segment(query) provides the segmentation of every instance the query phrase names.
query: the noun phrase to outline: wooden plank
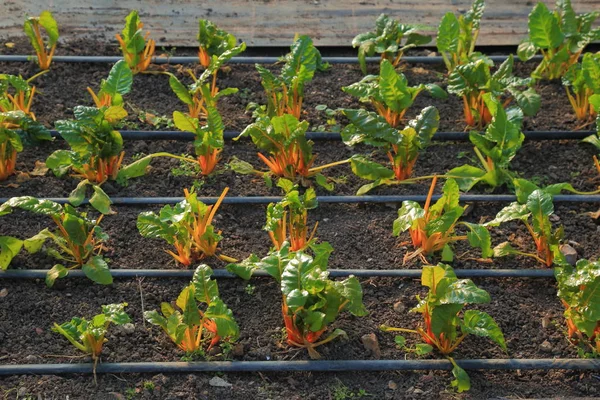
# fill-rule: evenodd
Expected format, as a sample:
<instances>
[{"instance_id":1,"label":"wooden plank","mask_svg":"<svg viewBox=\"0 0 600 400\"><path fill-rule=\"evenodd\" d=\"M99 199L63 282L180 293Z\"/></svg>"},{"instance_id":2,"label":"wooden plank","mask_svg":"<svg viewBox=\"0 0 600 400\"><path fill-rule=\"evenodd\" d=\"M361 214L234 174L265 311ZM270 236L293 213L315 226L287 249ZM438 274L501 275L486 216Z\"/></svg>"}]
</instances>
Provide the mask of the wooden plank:
<instances>
[{"instance_id":1,"label":"wooden plank","mask_svg":"<svg viewBox=\"0 0 600 400\"><path fill-rule=\"evenodd\" d=\"M1 0L0 5L0 37L22 36L22 23L25 15L35 15L45 9L51 9L59 23L64 39L87 37L114 41L114 34L122 29L124 18L131 9L138 9L145 25L159 46L196 46L197 20L201 18L210 19L222 28L231 32L251 46L289 46L295 33L311 35L318 46L349 46L353 37L357 34L372 29L376 17L382 12L393 16L405 23L419 23L432 27L428 33L433 35L442 16L447 12L465 12L470 6L470 0L266 0L210 0L201 2L192 0L46 0ZM488 0L478 44L483 45L516 45L527 34L527 15L535 3L523 0ZM573 0L576 12L600 11L600 0ZM544 0L552 8L554 0Z\"/></svg>"}]
</instances>

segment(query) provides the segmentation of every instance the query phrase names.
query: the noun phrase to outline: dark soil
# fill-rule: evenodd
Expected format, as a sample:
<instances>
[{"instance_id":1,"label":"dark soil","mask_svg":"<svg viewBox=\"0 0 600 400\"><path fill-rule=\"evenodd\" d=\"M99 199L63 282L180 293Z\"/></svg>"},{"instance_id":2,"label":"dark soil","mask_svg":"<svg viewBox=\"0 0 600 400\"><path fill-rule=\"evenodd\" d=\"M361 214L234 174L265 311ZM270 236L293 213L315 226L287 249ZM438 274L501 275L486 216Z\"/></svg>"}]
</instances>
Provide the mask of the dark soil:
<instances>
[{"instance_id":1,"label":"dark soil","mask_svg":"<svg viewBox=\"0 0 600 400\"><path fill-rule=\"evenodd\" d=\"M358 397L362 390L375 399L431 398L566 397L598 396L600 381L596 373L520 371L470 371L472 390L460 396L448 389L451 373L400 372L356 373L183 374L155 375L129 374L100 376L97 388L90 376L13 376L0 378L0 392L5 398L138 399L249 399L340 399ZM162 301L174 301L187 281L179 279L116 280L112 286L98 286L84 279L60 279L53 289L47 289L42 281L1 280L0 290L0 364L86 362L66 340L49 330L54 322L63 322L74 316L93 317L103 304L126 302L136 328L133 333L113 328L103 351L103 362L178 361L183 355L158 328L143 323L141 296L146 310L157 308ZM456 358L570 358L578 355L565 339L562 307L556 295L555 283L549 279L479 279L475 282L491 294L492 303L478 307L495 317L505 334L509 350L507 354L485 339L468 337L455 354ZM401 269L404 255L411 250L406 233L396 239L390 234L399 204L336 205L324 204L310 213L311 224L319 221L318 236L335 247L329 268L352 269ZM425 293L417 280L380 278L362 281L368 316L359 319L344 313L330 328L343 328L348 334L348 341L337 340L319 349L324 359L374 359L361 343L361 336L374 332L379 339L383 360L413 357L394 347L394 335L379 332L380 324L412 328L420 322L418 316L407 311L416 304L415 295ZM220 292L240 324L243 353L232 358L239 360L305 360L308 355L283 343L280 295L276 282L268 279L243 280L219 280ZM179 162L163 158L154 160L149 174L122 187L113 182L102 185L110 196L182 196L182 189L196 184L202 196L216 196L227 186L231 196L280 195L280 189L268 189L261 178L238 175L227 169L205 180L173 174ZM591 162L594 149L574 141L526 142L511 165L523 177L545 184L568 181L581 190L591 191L599 187L598 175ZM51 71L36 81L41 92L34 106L38 119L50 127L56 119L71 118L73 106L92 103L85 87L96 88L108 72L110 65L55 63ZM163 242L141 238L135 224L140 211L158 211L160 207L113 207L116 212L101 223L110 237L105 254L112 268L180 268L163 250L169 247ZM248 207L223 205L214 222L222 232L221 253L240 259L252 254L265 255L271 243L263 230L265 206ZM363 106L339 89L362 78L357 65L337 65L329 72L318 74L306 88L305 117L314 129L326 122L326 116L314 106L326 103L330 108ZM172 129L165 125L154 127L137 119L137 109L167 116L183 106L171 92L165 75L138 75L127 99L131 115L124 129ZM252 66L234 65L220 74L219 87L237 86L241 92L222 101L220 107L229 130L242 130L252 119L243 111L249 102L264 102L258 75ZM565 226L565 237L583 258L598 259L598 224L586 214L597 208L594 204L557 204L554 222ZM560 83L543 83L539 88L544 100L539 117L526 119L524 129L539 130L574 129L577 125ZM57 178L50 173L42 177L20 174L1 184L0 197L32 195L40 197L65 197L79 183L74 177ZM413 176L440 174L474 159L470 143L436 143L420 156ZM461 241L455 247L454 268L541 268L528 258L502 258L487 262ZM0 219L0 234L26 238L53 224L46 218L17 211ZM442 131L462 130L460 100L453 97L442 102L421 94L408 116L433 103L440 109ZM126 163L143 154L166 151L176 154L193 152L191 143L168 141L126 141ZM316 142L314 148L318 165L347 158L357 152L370 155L374 149L360 146L353 150L338 142ZM513 222L492 230L493 246L507 240L524 251L534 251L524 225ZM351 195L366 182L355 177L347 165L329 170L327 176L338 178L334 194ZM237 156L264 170L256 156L256 149L249 141L227 142L221 165ZM41 148L27 149L19 155L18 170L31 171L36 160L42 161L54 150L67 147L59 140ZM405 70L410 83L435 82L444 85L443 68L414 65ZM22 254L13 259L12 269L49 269L56 261L45 254ZM73 43L62 47L62 54L97 54L118 54L113 45ZM473 222L490 220L505 204L474 203L463 219ZM372 194L425 194L430 183L377 188ZM33 63L1 64L3 72L31 76L38 70ZM214 388L207 382L217 374L233 385L231 389ZM532 64L518 64L518 74L524 76L531 72ZM224 268L224 263L213 257L203 261L215 268ZM16 47L3 53L28 53L18 40ZM403 268L419 268L422 262L414 259ZM167 66L168 70L183 76L179 66ZM393 310L398 301L406 308L400 313ZM508 188L498 188L495 193L509 193ZM215 354L212 359L225 359L224 354ZM331 194L317 187L320 195ZM438 255L428 261L439 262Z\"/></svg>"}]
</instances>

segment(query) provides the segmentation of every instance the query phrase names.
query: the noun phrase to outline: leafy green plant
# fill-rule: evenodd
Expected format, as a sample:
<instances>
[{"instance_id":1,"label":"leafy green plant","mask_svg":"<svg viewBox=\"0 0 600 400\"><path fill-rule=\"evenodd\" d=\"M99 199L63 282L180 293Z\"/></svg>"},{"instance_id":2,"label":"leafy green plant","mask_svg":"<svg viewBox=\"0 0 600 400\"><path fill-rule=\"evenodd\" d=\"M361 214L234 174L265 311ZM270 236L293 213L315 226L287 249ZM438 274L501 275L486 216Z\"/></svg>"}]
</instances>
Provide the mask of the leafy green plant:
<instances>
[{"instance_id":1,"label":"leafy green plant","mask_svg":"<svg viewBox=\"0 0 600 400\"><path fill-rule=\"evenodd\" d=\"M427 27L422 25L406 24L402 24L385 14L381 14L377 19L375 23L375 30L370 32L361 33L353 39L352 44L354 48L358 47L358 58L361 70L365 74L367 73L366 62L366 56L372 57L375 53L381 54L381 60L387 60L392 63L395 68L398 65L405 51L420 45L424 45L430 43L432 39L430 36L420 34L416 32Z\"/></svg>"},{"instance_id":2,"label":"leafy green plant","mask_svg":"<svg viewBox=\"0 0 600 400\"><path fill-rule=\"evenodd\" d=\"M558 283L558 295L565 308L564 315L568 330L568 338L585 353L591 352L595 356L600 355L600 303L599 299L600 277L600 263L582 259L577 262L575 267L565 264L555 268L555 276Z\"/></svg>"},{"instance_id":3,"label":"leafy green plant","mask_svg":"<svg viewBox=\"0 0 600 400\"><path fill-rule=\"evenodd\" d=\"M549 217L554 214L553 196L565 189L574 191L570 184L554 184L542 189L533 183L523 179L515 179L514 183L517 197L517 201L510 204L498 212L495 219L485 224L485 226L497 226L508 221L519 220L523 222L530 234L536 246L536 253L529 253L515 249L507 242L502 243L494 248L494 256L499 257L511 255L520 255L533 258L551 268L557 257L560 261L563 257L559 248L564 235L564 231L562 225L554 230Z\"/></svg>"},{"instance_id":4,"label":"leafy green plant","mask_svg":"<svg viewBox=\"0 0 600 400\"><path fill-rule=\"evenodd\" d=\"M489 59L482 57L475 61L456 66L449 75L448 82L448 92L462 98L465 120L468 126L476 126L480 128L490 123L493 115L484 98L488 93L499 102L501 107L506 108L514 98L518 108L527 116L533 116L539 111L541 104L541 99L532 86L533 80L529 78L519 78L513 75L513 57L511 54L492 75L489 68L494 65Z\"/></svg>"},{"instance_id":5,"label":"leafy green plant","mask_svg":"<svg viewBox=\"0 0 600 400\"><path fill-rule=\"evenodd\" d=\"M149 66L155 51L155 41L149 38L150 33L142 34L143 24L140 20L139 15L137 10L132 10L125 19L125 26L121 33L115 35L118 41L125 61L134 74L145 71Z\"/></svg>"},{"instance_id":6,"label":"leafy green plant","mask_svg":"<svg viewBox=\"0 0 600 400\"><path fill-rule=\"evenodd\" d=\"M382 330L386 332L404 332L419 335L426 344L436 349L452 363L453 367L452 372L455 378L451 384L459 393L470 389L470 380L468 374L452 359L451 354L469 334L488 338L500 346L503 350L507 351L504 335L492 317L483 311L475 310L467 310L462 312L466 305L489 303L491 299L487 292L479 288L470 279L458 279L450 266L441 263L436 266L424 266L422 271L421 284L429 288L427 295L423 300L417 295L418 304L410 311L422 314L424 325L417 328L416 330L381 326ZM422 351L427 351L429 347L421 346Z\"/></svg>"},{"instance_id":7,"label":"leafy green plant","mask_svg":"<svg viewBox=\"0 0 600 400\"><path fill-rule=\"evenodd\" d=\"M245 136L250 136L254 144L261 150L270 154L266 156L258 152L258 157L266 164L273 175L294 180L298 177L303 179L316 176L318 185L326 186L326 179L320 172L327 168L346 163L348 160L339 161L316 167L312 167L316 157L312 153L313 142L306 139L306 132L309 125L307 121L300 122L294 115L286 114L270 118L265 116L259 117L256 121L245 128L235 140ZM239 164L235 172L244 173L255 173L263 175L261 171L255 171L251 166Z\"/></svg>"},{"instance_id":8,"label":"leafy green plant","mask_svg":"<svg viewBox=\"0 0 600 400\"><path fill-rule=\"evenodd\" d=\"M34 79L47 72L48 71L43 71L26 80L20 76L4 74L0 74L0 111L2 112L21 111L29 117L34 120L36 119L34 114L31 108L36 91L36 87L30 84Z\"/></svg>"},{"instance_id":9,"label":"leafy green plant","mask_svg":"<svg viewBox=\"0 0 600 400\"><path fill-rule=\"evenodd\" d=\"M50 133L43 125L37 122L22 111L8 111L6 112L0 112L0 181L5 180L15 172L17 158L17 154L23 151L25 146L30 146L37 145L45 141L53 140Z\"/></svg>"},{"instance_id":10,"label":"leafy green plant","mask_svg":"<svg viewBox=\"0 0 600 400\"><path fill-rule=\"evenodd\" d=\"M94 362L94 379L96 382L96 367L101 355L104 343L108 341L105 337L111 324L118 325L129 323L131 319L123 309L129 304L125 303L120 304L102 305L102 312L89 320L84 318L76 317L60 325L55 322L52 331L59 333L65 337L69 342L79 350L91 356Z\"/></svg>"},{"instance_id":11,"label":"leafy green plant","mask_svg":"<svg viewBox=\"0 0 600 400\"><path fill-rule=\"evenodd\" d=\"M91 280L100 284L112 284L112 278L107 263L101 255L108 236L100 226L103 215L96 219L90 218L87 213L80 213L68 204L63 206L50 200L42 200L29 196L11 198L0 206L0 216L9 214L16 208L50 217L57 226L57 230L44 229L34 236L22 242L22 246L30 253L36 253L41 250L47 240L51 241L55 247L47 249L47 254L68 265L58 264L54 265L48 272L45 280L48 287L52 287L56 279L66 277L70 270L81 268L86 276ZM0 259L8 266L12 255L17 255L18 242L14 241L4 242L0 241ZM108 198L97 198L93 200L103 203L108 202ZM10 252L5 252L5 248L9 248ZM8 262L6 262L5 253L8 257Z\"/></svg>"},{"instance_id":12,"label":"leafy green plant","mask_svg":"<svg viewBox=\"0 0 600 400\"><path fill-rule=\"evenodd\" d=\"M235 36L219 28L209 20L199 19L199 29L197 37L199 44L198 56L200 63L204 68L208 68L211 63L211 59L215 56L218 57L234 48L237 42Z\"/></svg>"},{"instance_id":13,"label":"leafy green plant","mask_svg":"<svg viewBox=\"0 0 600 400\"><path fill-rule=\"evenodd\" d=\"M192 282L182 290L175 303L181 311L177 310L169 303L165 302L161 303L161 312L154 310L145 312L144 317L147 321L162 328L172 341L182 350L189 354L197 352L204 348L205 342L209 341L207 351L221 341L235 341L239 335L239 329L232 312L220 298L217 281L211 278L213 270L203 263L195 270ZM205 310L200 309L200 305L205 305Z\"/></svg>"},{"instance_id":14,"label":"leafy green plant","mask_svg":"<svg viewBox=\"0 0 600 400\"><path fill-rule=\"evenodd\" d=\"M355 97L359 98L361 102L371 104L380 116L384 118L391 127L396 128L404 121L404 116L407 110L413 105L414 101L419 94L426 90L435 98L446 98L447 94L438 86L434 84L421 84L417 86L411 87L406 78L401 72L397 72L392 64L386 58L381 62L379 75L368 75L358 82L342 88L343 91Z\"/></svg>"},{"instance_id":15,"label":"leafy green plant","mask_svg":"<svg viewBox=\"0 0 600 400\"><path fill-rule=\"evenodd\" d=\"M577 119L581 120L592 119L598 114L590 102L590 97L594 95L600 96L600 52L595 54L591 53L584 54L581 63L576 63L571 66L562 78L562 82L565 87L569 100L575 112Z\"/></svg>"},{"instance_id":16,"label":"leafy green plant","mask_svg":"<svg viewBox=\"0 0 600 400\"><path fill-rule=\"evenodd\" d=\"M106 80L101 80L100 88L97 94L88 86L87 90L92 97L97 108L116 106L123 106L123 98L122 96L130 92L133 82L133 73L126 61L121 60L113 65Z\"/></svg>"},{"instance_id":17,"label":"leafy green plant","mask_svg":"<svg viewBox=\"0 0 600 400\"><path fill-rule=\"evenodd\" d=\"M197 193L192 190L184 189L184 200L178 203L173 208L169 205L164 206L158 215L153 212L143 212L138 216L137 225L140 234L145 237L155 239L162 239L175 247L176 253L169 250L165 251L183 265L188 266L195 262L208 256L215 256L218 244L222 238L220 232L215 232L212 221L228 190L226 187L214 205L208 206L198 200ZM217 257L229 262L235 262L234 259L221 254Z\"/></svg>"},{"instance_id":18,"label":"leafy green plant","mask_svg":"<svg viewBox=\"0 0 600 400\"><path fill-rule=\"evenodd\" d=\"M41 13L38 17L26 17L24 25L24 31L36 53L39 67L43 70L48 70L50 66L55 51L59 36L58 24L52 15L51 12L46 10ZM42 27L47 37L47 41L45 43L42 35Z\"/></svg>"},{"instance_id":19,"label":"leafy green plant","mask_svg":"<svg viewBox=\"0 0 600 400\"><path fill-rule=\"evenodd\" d=\"M600 14L596 11L577 15L573 9L570 0L557 0L555 11L550 11L544 3L540 2L536 4L529 16L528 25L529 37L521 42L517 51L519 58L523 61L530 60L538 51L544 57L531 76L536 79L554 79L561 78L573 64L575 64L587 45L592 42L600 39L600 28L593 28L594 22Z\"/></svg>"},{"instance_id":20,"label":"leafy green plant","mask_svg":"<svg viewBox=\"0 0 600 400\"><path fill-rule=\"evenodd\" d=\"M362 288L357 278L352 276L342 281L333 281L328 278L329 274L327 270L328 258L333 249L326 243L310 246L316 256L312 257L303 251L295 252L290 251L289 244L285 243L280 250L275 250L262 260L254 255L237 264L227 265L228 270L247 280L255 270L260 269L265 271L277 281L280 286L283 297L282 302L282 311L286 329L288 344L297 347L306 348L311 358L321 358L315 348L327 343L340 336L346 337L346 332L337 328L324 339L320 339L341 312L347 311L356 316L363 316L368 313L362 302Z\"/></svg>"},{"instance_id":21,"label":"leafy green plant","mask_svg":"<svg viewBox=\"0 0 600 400\"><path fill-rule=\"evenodd\" d=\"M596 129L597 133L595 135L591 135L582 140L593 145L600 151L600 94L597 94L590 96L589 101L592 106L593 112L594 110L597 116L596 119ZM598 160L597 156L593 156L594 163L599 174L600 174L600 163Z\"/></svg>"},{"instance_id":22,"label":"leafy green plant","mask_svg":"<svg viewBox=\"0 0 600 400\"><path fill-rule=\"evenodd\" d=\"M287 241L290 245L290 251L301 251L313 244L318 223L316 223L309 236L308 225L308 210L316 208L318 205L315 190L309 187L301 196L297 187L290 181L282 178L278 181L277 185L283 189L286 194L278 203L272 203L267 206L266 223L263 229L267 231L276 250L280 250Z\"/></svg>"},{"instance_id":23,"label":"leafy green plant","mask_svg":"<svg viewBox=\"0 0 600 400\"><path fill-rule=\"evenodd\" d=\"M482 54L474 52L475 47L480 30L480 25L485 7L485 0L474 0L471 8L464 14L457 17L454 13L449 12L445 14L440 23L438 30L436 43L438 51L441 55L448 71L450 73L459 65L465 64L475 60Z\"/></svg>"},{"instance_id":24,"label":"leafy green plant","mask_svg":"<svg viewBox=\"0 0 600 400\"><path fill-rule=\"evenodd\" d=\"M378 163L368 160L365 156L355 155L350 159L353 172L360 177L374 182L363 186L359 189L358 194L363 194L376 187L385 184L392 184L407 180L411 176L413 168L421 151L428 147L434 134L438 130L439 120L439 113L434 106L424 108L417 117L409 122L407 127L401 130L393 127L381 116L376 113L364 110L344 110L344 115L350 120L350 124L345 127L341 134L344 143L350 146L362 143L379 148L386 154L391 164L392 170Z\"/></svg>"},{"instance_id":25,"label":"leafy green plant","mask_svg":"<svg viewBox=\"0 0 600 400\"><path fill-rule=\"evenodd\" d=\"M474 146L474 151L481 166L475 166L467 164L450 170L447 174L455 178L461 190L466 192L478 183L482 182L493 188L506 184L511 184L515 174L509 169L511 161L521 147L524 137L521 128L522 115L518 109L513 112L506 112L500 102L489 93L482 97L492 118L484 133L473 131L469 132L469 138Z\"/></svg>"},{"instance_id":26,"label":"leafy green plant","mask_svg":"<svg viewBox=\"0 0 600 400\"><path fill-rule=\"evenodd\" d=\"M301 118L302 107L305 85L312 80L316 71L324 71L330 68L329 64L322 61L321 54L314 45L310 37L303 35L295 38L289 53L282 58L282 66L280 76L276 75L260 64L256 64L256 68L261 78L261 83L264 89L267 100L266 116L270 118L291 114L297 119Z\"/></svg>"},{"instance_id":27,"label":"leafy green plant","mask_svg":"<svg viewBox=\"0 0 600 400\"><path fill-rule=\"evenodd\" d=\"M467 206L459 206L460 197L458 184L453 179L448 179L444 185L442 197L431 206L431 201L437 179L434 177L423 209L416 201L404 201L398 212L398 216L393 225L393 235L398 236L401 232L409 231L413 246L417 249L412 253L407 253L404 259L404 263L418 256L426 263L425 256L442 250L442 261L452 261L454 255L450 245L456 241L467 240L471 246L481 248L483 258L490 258L493 254L491 247L491 238L487 228L481 225L459 221ZM455 230L457 225L463 225L469 229L468 235L456 235Z\"/></svg>"}]
</instances>

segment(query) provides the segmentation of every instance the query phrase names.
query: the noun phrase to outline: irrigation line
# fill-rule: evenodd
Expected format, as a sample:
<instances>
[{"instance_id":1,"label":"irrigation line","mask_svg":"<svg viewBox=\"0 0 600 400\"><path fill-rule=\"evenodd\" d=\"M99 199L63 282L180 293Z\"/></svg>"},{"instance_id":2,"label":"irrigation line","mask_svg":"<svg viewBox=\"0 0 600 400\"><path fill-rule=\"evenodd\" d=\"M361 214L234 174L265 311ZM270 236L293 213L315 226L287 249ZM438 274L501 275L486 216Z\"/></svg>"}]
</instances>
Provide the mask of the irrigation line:
<instances>
[{"instance_id":1,"label":"irrigation line","mask_svg":"<svg viewBox=\"0 0 600 400\"><path fill-rule=\"evenodd\" d=\"M172 131L144 131L122 130L120 132L124 140L174 140L191 141L195 140L195 136L192 132ZM526 140L540 141L553 140L580 140L594 134L594 131L523 131ZM433 141L469 141L469 132L436 132L433 137ZM307 139L315 141L340 141L342 136L338 133L320 132L306 132ZM231 140L239 136L240 132L236 131L224 131L224 139ZM56 138L63 139L56 130L51 130L51 135Z\"/></svg>"},{"instance_id":2,"label":"irrigation line","mask_svg":"<svg viewBox=\"0 0 600 400\"><path fill-rule=\"evenodd\" d=\"M324 372L357 371L391 371L436 370L452 370L452 365L447 359L438 360L336 360L314 361L219 361L197 362L152 362L106 363L98 364L96 373L181 373L204 372L286 372L301 371ZM600 359L466 359L454 361L465 370L600 370ZM39 375L81 373L93 373L93 363L76 363L74 364L30 364L0 365L0 375L11 375L30 374Z\"/></svg>"},{"instance_id":3,"label":"irrigation line","mask_svg":"<svg viewBox=\"0 0 600 400\"><path fill-rule=\"evenodd\" d=\"M120 56L53 56L52 62L79 63L115 63L123 58ZM236 64L273 64L279 61L280 57L240 56L231 58L227 63ZM152 63L157 64L199 64L198 56L177 56L175 57L153 57ZM438 56L404 56L401 60L406 63L435 64L441 64L444 62L442 57ZM358 64L358 58L355 56L351 57L322 57L323 61L333 64ZM28 62L36 59L36 56L18 55L0 55L0 62ZM508 55L496 55L488 57L495 62L504 62L508 57ZM366 57L367 63L378 63L382 59L379 57ZM542 57L537 55L532 58L532 61L540 61Z\"/></svg>"},{"instance_id":4,"label":"irrigation line","mask_svg":"<svg viewBox=\"0 0 600 400\"><path fill-rule=\"evenodd\" d=\"M427 195L391 195L337 196L331 196L317 196L317 202L325 204L345 204L368 203L400 203L407 200L425 203ZM175 204L184 200L184 197L113 197L111 200L113 205L131 206L142 205L156 205ZM249 197L224 197L222 204L245 205L257 205L273 203L280 201L282 197L272 196L251 196ZM511 202L516 201L516 195L506 195L464 194L460 196L460 202ZM600 203L600 195L556 195L552 198L555 203ZM208 205L215 204L218 199L217 197L200 197L197 199ZM43 198L62 204L68 203L68 198ZM432 200L436 201L441 197L440 193L432 196ZM0 204L6 202L9 198L0 198ZM89 200L87 199L81 204L89 204Z\"/></svg>"},{"instance_id":5,"label":"irrigation line","mask_svg":"<svg viewBox=\"0 0 600 400\"><path fill-rule=\"evenodd\" d=\"M458 278L549 278L555 277L552 269L455 269L454 271ZM350 269L346 270L332 269L328 271L331 277L347 277L351 275L363 278L383 277L402 278L421 278L422 269L392 269L388 270ZM161 278L192 278L195 270L181 270L177 269L169 270L135 269L111 269L112 278L133 278L138 277ZM0 271L0 279L44 279L48 271L43 269L37 270L8 270ZM237 276L223 269L215 269L212 276L216 278L237 278ZM67 276L73 278L83 278L86 274L81 270L71 270ZM253 273L253 277L269 277L266 271L258 270Z\"/></svg>"}]
</instances>

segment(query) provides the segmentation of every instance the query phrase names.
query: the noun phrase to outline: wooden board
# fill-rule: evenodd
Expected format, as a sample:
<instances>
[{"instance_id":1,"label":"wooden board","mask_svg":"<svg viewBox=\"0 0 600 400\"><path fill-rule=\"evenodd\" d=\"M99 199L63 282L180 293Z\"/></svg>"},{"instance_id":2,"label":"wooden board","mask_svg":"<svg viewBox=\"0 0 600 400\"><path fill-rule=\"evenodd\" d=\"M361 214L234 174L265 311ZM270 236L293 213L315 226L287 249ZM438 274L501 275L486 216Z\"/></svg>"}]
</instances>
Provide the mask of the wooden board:
<instances>
[{"instance_id":1,"label":"wooden board","mask_svg":"<svg viewBox=\"0 0 600 400\"><path fill-rule=\"evenodd\" d=\"M353 37L357 34L372 29L376 17L381 13L387 13L405 23L418 23L431 26L429 33L434 34L441 17L447 12L463 12L470 7L470 0L307 0L222 0L218 1L170 0L10 0L0 0L0 36L5 38L22 34L22 23L25 15L36 15L44 9L51 9L59 23L64 39L90 36L102 39L114 40L114 34L122 29L124 18L131 9L138 9L145 26L160 46L196 46L197 20L201 18L210 19L222 28L231 32L251 46L289 46L295 33L311 35L318 46L349 46ZM527 17L535 2L520 0L488 0L478 44L483 45L516 45L527 34ZM573 0L576 12L600 11L600 0ZM552 8L554 0L544 0Z\"/></svg>"}]
</instances>

